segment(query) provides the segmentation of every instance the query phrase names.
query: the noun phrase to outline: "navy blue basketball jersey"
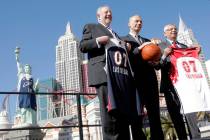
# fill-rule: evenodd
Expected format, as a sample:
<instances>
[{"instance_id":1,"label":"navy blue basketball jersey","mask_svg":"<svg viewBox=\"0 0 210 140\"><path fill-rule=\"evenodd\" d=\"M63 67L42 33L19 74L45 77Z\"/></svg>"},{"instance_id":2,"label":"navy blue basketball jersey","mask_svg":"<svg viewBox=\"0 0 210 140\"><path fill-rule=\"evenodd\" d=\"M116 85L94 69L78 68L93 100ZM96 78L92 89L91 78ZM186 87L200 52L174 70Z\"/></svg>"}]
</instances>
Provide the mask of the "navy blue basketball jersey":
<instances>
[{"instance_id":1,"label":"navy blue basketball jersey","mask_svg":"<svg viewBox=\"0 0 210 140\"><path fill-rule=\"evenodd\" d=\"M30 92L27 94L22 94L20 93L18 99L19 97L19 107L22 108L31 108L35 110L36 110L36 99L35 94L30 94L33 93L34 93L33 86L33 79L31 78L27 80L26 77L23 77L20 82L20 85L19 92L23 92L23 93Z\"/></svg>"},{"instance_id":2,"label":"navy blue basketball jersey","mask_svg":"<svg viewBox=\"0 0 210 140\"><path fill-rule=\"evenodd\" d=\"M134 79L131 67L129 61L126 49L124 44L120 44L120 41L115 39L110 39L110 41L106 46L106 64L105 69L107 74L107 78L108 98L108 111L111 111L116 109L122 113L123 114L129 117L129 118L137 115L140 114L140 100L134 83Z\"/></svg>"}]
</instances>

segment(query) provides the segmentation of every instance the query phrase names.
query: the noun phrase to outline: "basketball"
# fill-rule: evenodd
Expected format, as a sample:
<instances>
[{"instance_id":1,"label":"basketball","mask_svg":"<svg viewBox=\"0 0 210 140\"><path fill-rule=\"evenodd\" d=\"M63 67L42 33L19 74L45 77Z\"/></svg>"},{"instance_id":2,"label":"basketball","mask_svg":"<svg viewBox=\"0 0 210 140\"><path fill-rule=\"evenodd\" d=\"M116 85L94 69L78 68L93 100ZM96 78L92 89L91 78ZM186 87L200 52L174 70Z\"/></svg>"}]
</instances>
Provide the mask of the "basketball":
<instances>
[{"instance_id":1,"label":"basketball","mask_svg":"<svg viewBox=\"0 0 210 140\"><path fill-rule=\"evenodd\" d=\"M149 44L145 44L142 49L141 52L141 53L143 60L148 61L158 61L160 59L161 55L161 51L160 47L152 43L147 43Z\"/></svg>"}]
</instances>

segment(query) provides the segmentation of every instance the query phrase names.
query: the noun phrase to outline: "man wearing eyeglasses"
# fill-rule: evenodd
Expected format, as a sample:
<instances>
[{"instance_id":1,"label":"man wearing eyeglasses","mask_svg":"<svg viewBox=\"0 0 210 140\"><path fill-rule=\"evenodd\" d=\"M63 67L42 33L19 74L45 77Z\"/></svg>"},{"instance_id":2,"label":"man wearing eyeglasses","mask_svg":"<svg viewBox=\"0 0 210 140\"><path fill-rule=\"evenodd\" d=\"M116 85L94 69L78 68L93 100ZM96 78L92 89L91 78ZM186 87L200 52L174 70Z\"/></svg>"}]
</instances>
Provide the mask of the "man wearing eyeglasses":
<instances>
[{"instance_id":1,"label":"man wearing eyeglasses","mask_svg":"<svg viewBox=\"0 0 210 140\"><path fill-rule=\"evenodd\" d=\"M166 39L165 41L164 41L159 44L162 48L163 50L163 54L161 60L161 79L160 92L164 93L167 106L171 119L173 123L179 139L182 140L187 140L187 134L184 121L183 116L180 112L182 105L176 90L172 83L172 82L169 76L170 71L169 71L171 64L169 56L172 52L173 51L173 47L176 48L188 48L188 46L178 42L177 39L177 29L176 25L172 24L166 24L164 28L164 35ZM189 113L185 115L186 119L187 126L189 131L189 135L191 139L199 139L201 138L200 134L199 129L197 126L196 118L196 114L194 113ZM199 50L197 51L200 52L200 47L198 46L194 46L195 48Z\"/></svg>"}]
</instances>

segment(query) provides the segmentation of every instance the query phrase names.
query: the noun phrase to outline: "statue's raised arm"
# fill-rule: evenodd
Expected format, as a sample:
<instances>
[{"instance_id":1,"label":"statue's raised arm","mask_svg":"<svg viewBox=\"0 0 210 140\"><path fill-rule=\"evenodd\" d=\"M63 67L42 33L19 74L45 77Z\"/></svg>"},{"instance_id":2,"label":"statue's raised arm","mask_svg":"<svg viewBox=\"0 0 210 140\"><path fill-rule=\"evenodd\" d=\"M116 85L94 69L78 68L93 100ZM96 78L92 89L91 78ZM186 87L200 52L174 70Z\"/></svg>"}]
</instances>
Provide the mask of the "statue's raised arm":
<instances>
[{"instance_id":1,"label":"statue's raised arm","mask_svg":"<svg viewBox=\"0 0 210 140\"><path fill-rule=\"evenodd\" d=\"M15 52L15 56L17 64L18 74L17 74L19 78L19 75L23 73L23 69L20 63L19 57L20 53L20 48L18 47L16 47Z\"/></svg>"}]
</instances>

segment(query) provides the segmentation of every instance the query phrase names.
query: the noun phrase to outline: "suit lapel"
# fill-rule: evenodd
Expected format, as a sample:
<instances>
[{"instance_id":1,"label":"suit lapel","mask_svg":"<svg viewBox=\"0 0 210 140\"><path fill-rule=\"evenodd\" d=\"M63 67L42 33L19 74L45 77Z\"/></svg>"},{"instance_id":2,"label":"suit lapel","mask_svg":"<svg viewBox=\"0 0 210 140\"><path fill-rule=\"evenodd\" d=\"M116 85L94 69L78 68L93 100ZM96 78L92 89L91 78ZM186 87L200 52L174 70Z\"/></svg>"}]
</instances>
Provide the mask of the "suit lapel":
<instances>
[{"instance_id":1,"label":"suit lapel","mask_svg":"<svg viewBox=\"0 0 210 140\"><path fill-rule=\"evenodd\" d=\"M142 41L142 43L147 42L151 42L151 40L149 40L140 36L140 37Z\"/></svg>"},{"instance_id":2,"label":"suit lapel","mask_svg":"<svg viewBox=\"0 0 210 140\"><path fill-rule=\"evenodd\" d=\"M171 46L172 44L167 40L165 41L165 45L166 47L164 48Z\"/></svg>"},{"instance_id":3,"label":"suit lapel","mask_svg":"<svg viewBox=\"0 0 210 140\"><path fill-rule=\"evenodd\" d=\"M128 33L128 37L131 41L136 43L140 45L139 42L137 42L135 38L129 34Z\"/></svg>"},{"instance_id":4,"label":"suit lapel","mask_svg":"<svg viewBox=\"0 0 210 140\"><path fill-rule=\"evenodd\" d=\"M182 48L187 48L187 46L177 41L177 44Z\"/></svg>"},{"instance_id":5,"label":"suit lapel","mask_svg":"<svg viewBox=\"0 0 210 140\"><path fill-rule=\"evenodd\" d=\"M176 42L178 46L179 44L179 47L184 48L188 48L186 46L181 43L177 41ZM165 46L168 47L172 45L167 39L165 42Z\"/></svg>"},{"instance_id":6,"label":"suit lapel","mask_svg":"<svg viewBox=\"0 0 210 140\"><path fill-rule=\"evenodd\" d=\"M108 29L99 23L98 24L98 25L102 32L111 37L113 37L113 36Z\"/></svg>"}]
</instances>

